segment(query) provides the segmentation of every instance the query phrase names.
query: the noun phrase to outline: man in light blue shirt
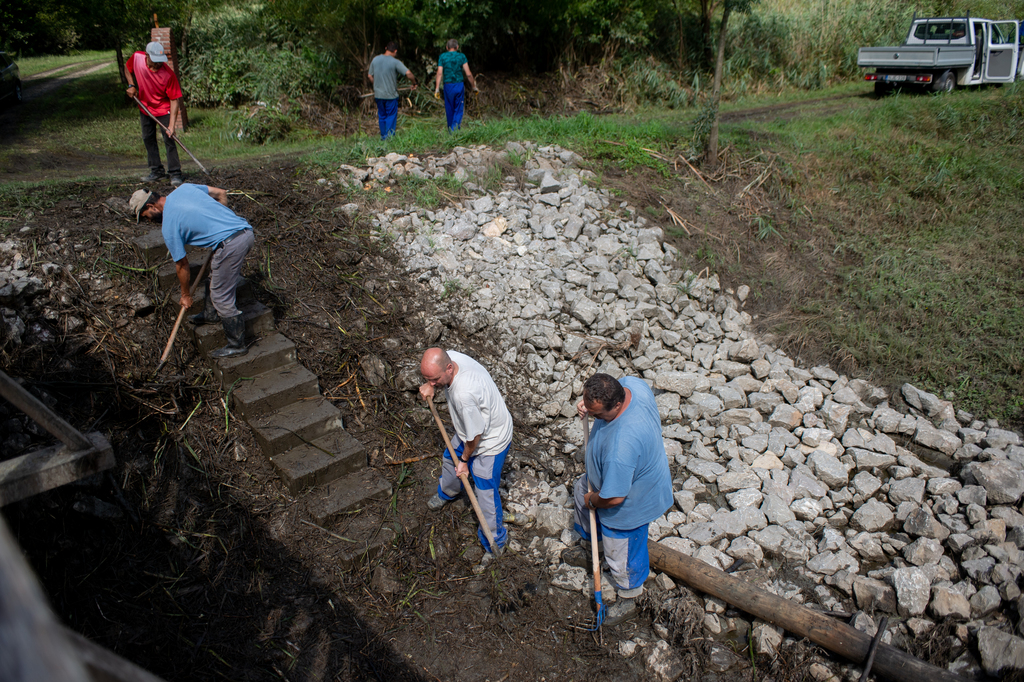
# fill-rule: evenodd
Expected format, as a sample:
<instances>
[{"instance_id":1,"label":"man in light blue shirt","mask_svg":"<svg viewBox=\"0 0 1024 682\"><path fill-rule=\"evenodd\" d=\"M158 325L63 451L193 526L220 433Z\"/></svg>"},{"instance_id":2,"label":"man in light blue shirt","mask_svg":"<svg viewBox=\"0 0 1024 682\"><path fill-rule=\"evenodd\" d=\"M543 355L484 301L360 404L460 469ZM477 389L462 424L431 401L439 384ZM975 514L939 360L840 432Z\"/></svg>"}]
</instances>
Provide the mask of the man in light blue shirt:
<instances>
[{"instance_id":1,"label":"man in light blue shirt","mask_svg":"<svg viewBox=\"0 0 1024 682\"><path fill-rule=\"evenodd\" d=\"M600 541L619 598L608 611L605 624L612 625L634 615L636 611L635 600L642 592L650 567L647 545L649 524L666 512L673 502L671 476L663 440L659 411L652 391L643 380L631 376L618 380L609 375L598 373L584 384L583 398L576 407L581 418L596 417L586 452L586 474L578 479L574 487L575 528L585 541ZM596 510L599 538L590 538L589 511ZM563 559L570 564L571 553L580 554L579 548L572 548ZM588 478L593 491L588 493Z\"/></svg>"},{"instance_id":2,"label":"man in light blue shirt","mask_svg":"<svg viewBox=\"0 0 1024 682\"><path fill-rule=\"evenodd\" d=\"M227 206L227 192L220 188L185 183L165 197L146 190L137 190L128 203L138 218L162 223L162 235L174 262L181 290L181 304L187 311L193 304L190 288L191 271L185 249L186 245L213 249L210 277L207 281L204 312L191 318L194 324L223 323L228 345L209 354L215 359L245 355L248 351L244 341L245 326L243 313L236 306L236 291L243 262L254 243L253 228Z\"/></svg>"},{"instance_id":3,"label":"man in light blue shirt","mask_svg":"<svg viewBox=\"0 0 1024 682\"><path fill-rule=\"evenodd\" d=\"M394 41L387 43L384 54L376 56L371 62L368 71L368 77L374 88L374 96L377 107L381 139L385 140L395 134L397 122L398 95L397 80L400 75L404 75L412 82L411 89L415 90L418 84L412 72L401 62L396 58L398 47Z\"/></svg>"}]
</instances>

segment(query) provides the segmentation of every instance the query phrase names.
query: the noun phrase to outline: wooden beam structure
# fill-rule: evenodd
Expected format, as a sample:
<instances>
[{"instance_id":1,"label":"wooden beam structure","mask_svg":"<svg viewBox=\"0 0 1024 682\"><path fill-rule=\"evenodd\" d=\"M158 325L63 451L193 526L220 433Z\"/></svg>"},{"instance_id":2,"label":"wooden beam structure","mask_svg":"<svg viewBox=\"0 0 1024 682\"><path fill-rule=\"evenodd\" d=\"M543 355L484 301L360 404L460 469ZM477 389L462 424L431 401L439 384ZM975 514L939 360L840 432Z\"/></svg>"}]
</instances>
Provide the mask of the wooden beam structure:
<instances>
[{"instance_id":1,"label":"wooden beam structure","mask_svg":"<svg viewBox=\"0 0 1024 682\"><path fill-rule=\"evenodd\" d=\"M112 449L106 438L98 432L82 434L4 372L0 371L0 394L64 444L44 448L0 462L0 507L111 468L115 462Z\"/></svg>"},{"instance_id":2,"label":"wooden beam structure","mask_svg":"<svg viewBox=\"0 0 1024 682\"><path fill-rule=\"evenodd\" d=\"M860 665L866 664L873 637L836 619L762 590L703 562L654 542L648 541L651 567L684 582L694 589L722 600L754 616L813 642ZM966 682L963 678L949 671L930 664L894 647L878 643L872 670L877 674L895 682Z\"/></svg>"}]
</instances>

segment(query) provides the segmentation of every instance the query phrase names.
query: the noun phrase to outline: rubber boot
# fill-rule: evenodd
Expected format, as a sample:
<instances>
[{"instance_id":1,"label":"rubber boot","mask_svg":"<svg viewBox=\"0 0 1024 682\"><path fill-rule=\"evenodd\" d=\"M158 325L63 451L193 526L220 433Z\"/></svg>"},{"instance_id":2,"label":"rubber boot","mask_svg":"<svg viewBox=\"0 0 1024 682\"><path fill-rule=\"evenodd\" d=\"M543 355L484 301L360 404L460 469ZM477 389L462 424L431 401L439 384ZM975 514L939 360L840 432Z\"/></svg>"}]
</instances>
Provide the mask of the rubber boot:
<instances>
[{"instance_id":1,"label":"rubber boot","mask_svg":"<svg viewBox=\"0 0 1024 682\"><path fill-rule=\"evenodd\" d=\"M220 323L221 319L214 306L210 292L210 282L208 278L205 283L204 292L204 308L203 312L189 317L191 323L197 326L208 324L215 324Z\"/></svg>"},{"instance_id":2,"label":"rubber boot","mask_svg":"<svg viewBox=\"0 0 1024 682\"><path fill-rule=\"evenodd\" d=\"M227 339L227 345L210 353L210 357L218 359L245 355L249 351L244 341L245 333L245 326L243 314L239 313L238 315L228 318L223 318L221 320Z\"/></svg>"}]
</instances>

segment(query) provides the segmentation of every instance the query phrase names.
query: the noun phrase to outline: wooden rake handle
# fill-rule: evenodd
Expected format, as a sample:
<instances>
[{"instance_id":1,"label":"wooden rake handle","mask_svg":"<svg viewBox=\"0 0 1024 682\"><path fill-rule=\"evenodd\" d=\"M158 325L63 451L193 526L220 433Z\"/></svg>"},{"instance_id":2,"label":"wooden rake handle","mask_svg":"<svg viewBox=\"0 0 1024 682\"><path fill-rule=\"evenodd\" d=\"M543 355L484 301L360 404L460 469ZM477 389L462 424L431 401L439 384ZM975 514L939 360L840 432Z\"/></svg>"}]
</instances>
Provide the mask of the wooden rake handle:
<instances>
[{"instance_id":1,"label":"wooden rake handle","mask_svg":"<svg viewBox=\"0 0 1024 682\"><path fill-rule=\"evenodd\" d=\"M182 305L181 307L174 326L154 374L160 371L165 363L172 349L177 334L187 309ZM194 294L198 285L202 280L211 261L214 251L212 248L203 263L199 272L192 284L189 291L190 296Z\"/></svg>"},{"instance_id":2,"label":"wooden rake handle","mask_svg":"<svg viewBox=\"0 0 1024 682\"><path fill-rule=\"evenodd\" d=\"M492 533L487 523L471 486L468 475L464 475L459 477L462 481L472 506L475 512L484 534L495 556L500 555L500 550L496 544ZM434 418L441 433L447 448L453 459L456 457L455 452L442 421L439 416L432 399L428 403Z\"/></svg>"},{"instance_id":3,"label":"wooden rake handle","mask_svg":"<svg viewBox=\"0 0 1024 682\"><path fill-rule=\"evenodd\" d=\"M593 570L594 590L596 594L601 592L601 572L599 559L597 526L596 511L591 508L589 512L590 520L591 547ZM586 454L589 438L589 417L583 416L583 423L584 445L584 463L586 460ZM590 476L588 471L588 492L593 492Z\"/></svg>"}]
</instances>

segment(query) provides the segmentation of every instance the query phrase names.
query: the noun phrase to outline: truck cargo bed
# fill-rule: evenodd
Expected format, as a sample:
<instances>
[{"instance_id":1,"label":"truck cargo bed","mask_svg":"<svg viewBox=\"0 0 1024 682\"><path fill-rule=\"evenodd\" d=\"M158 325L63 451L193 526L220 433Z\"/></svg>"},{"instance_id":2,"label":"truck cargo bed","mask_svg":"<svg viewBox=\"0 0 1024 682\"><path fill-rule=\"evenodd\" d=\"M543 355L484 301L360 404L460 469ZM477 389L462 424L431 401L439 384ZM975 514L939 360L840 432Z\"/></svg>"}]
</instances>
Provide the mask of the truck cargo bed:
<instances>
[{"instance_id":1,"label":"truck cargo bed","mask_svg":"<svg viewBox=\"0 0 1024 682\"><path fill-rule=\"evenodd\" d=\"M971 46L920 46L878 47L861 47L858 52L858 66L865 68L931 69L952 68L966 68L974 63L975 49Z\"/></svg>"}]
</instances>

